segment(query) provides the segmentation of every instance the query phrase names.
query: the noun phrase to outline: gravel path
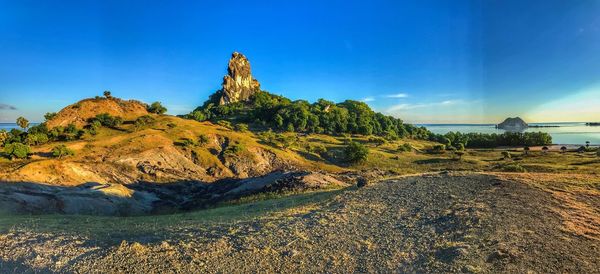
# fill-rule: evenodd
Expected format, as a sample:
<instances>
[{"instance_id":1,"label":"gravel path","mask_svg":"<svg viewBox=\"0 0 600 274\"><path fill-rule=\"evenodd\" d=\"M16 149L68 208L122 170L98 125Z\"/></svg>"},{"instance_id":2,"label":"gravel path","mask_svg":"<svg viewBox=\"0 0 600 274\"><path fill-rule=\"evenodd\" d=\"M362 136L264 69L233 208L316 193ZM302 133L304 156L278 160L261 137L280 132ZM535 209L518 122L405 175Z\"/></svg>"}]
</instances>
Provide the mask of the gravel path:
<instances>
[{"instance_id":1,"label":"gravel path","mask_svg":"<svg viewBox=\"0 0 600 274\"><path fill-rule=\"evenodd\" d=\"M165 231L161 239L144 240L138 238L112 245L69 234L36 234L22 228L0 236L0 267L5 273L29 271L52 272L108 273L115 272L151 273L160 272L202 273L279 272L328 272L337 273L360 272L427 272L432 273L451 272L486 273L490 272L547 273L551 272L600 273L600 240L573 234L563 228L561 217L553 209L562 206L548 192L525 184L498 179L490 175L429 175L385 181L359 189L350 189L320 204L306 206L245 222L236 222L199 228L182 225L173 230ZM599 199L592 199L592 206L600 208Z\"/></svg>"}]
</instances>

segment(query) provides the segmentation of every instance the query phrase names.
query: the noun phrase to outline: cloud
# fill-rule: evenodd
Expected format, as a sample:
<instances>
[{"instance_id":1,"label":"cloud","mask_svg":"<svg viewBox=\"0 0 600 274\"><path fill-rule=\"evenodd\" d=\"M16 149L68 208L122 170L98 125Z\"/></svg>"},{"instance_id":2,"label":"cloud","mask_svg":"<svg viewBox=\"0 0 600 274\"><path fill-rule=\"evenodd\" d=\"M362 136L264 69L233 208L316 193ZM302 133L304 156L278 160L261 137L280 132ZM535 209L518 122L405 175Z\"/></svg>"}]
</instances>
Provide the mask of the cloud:
<instances>
[{"instance_id":1,"label":"cloud","mask_svg":"<svg viewBox=\"0 0 600 274\"><path fill-rule=\"evenodd\" d=\"M360 101L366 102L370 102L375 101L375 98L373 97L368 97L364 98Z\"/></svg>"},{"instance_id":2,"label":"cloud","mask_svg":"<svg viewBox=\"0 0 600 274\"><path fill-rule=\"evenodd\" d=\"M423 108L435 107L444 106L450 106L465 103L467 102L463 100L444 100L446 101L427 103L410 104L406 103L394 105L388 108L386 112L395 112L405 110L409 110ZM472 103L476 102L478 101L474 101Z\"/></svg>"},{"instance_id":3,"label":"cloud","mask_svg":"<svg viewBox=\"0 0 600 274\"><path fill-rule=\"evenodd\" d=\"M0 110L17 110L17 108L13 106L8 104L0 103Z\"/></svg>"},{"instance_id":4,"label":"cloud","mask_svg":"<svg viewBox=\"0 0 600 274\"><path fill-rule=\"evenodd\" d=\"M385 97L390 98L404 98L408 97L408 94L404 93L396 93L398 94L393 94L385 95Z\"/></svg>"}]
</instances>

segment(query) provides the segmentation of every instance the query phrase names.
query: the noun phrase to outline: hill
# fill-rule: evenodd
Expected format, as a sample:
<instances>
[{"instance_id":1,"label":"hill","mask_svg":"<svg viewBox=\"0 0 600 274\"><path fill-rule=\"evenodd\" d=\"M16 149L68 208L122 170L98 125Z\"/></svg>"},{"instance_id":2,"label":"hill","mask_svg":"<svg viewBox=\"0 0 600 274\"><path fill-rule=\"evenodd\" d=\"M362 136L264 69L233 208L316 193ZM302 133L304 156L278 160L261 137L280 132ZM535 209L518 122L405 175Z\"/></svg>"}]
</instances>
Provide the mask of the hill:
<instances>
[{"instance_id":1,"label":"hill","mask_svg":"<svg viewBox=\"0 0 600 274\"><path fill-rule=\"evenodd\" d=\"M117 116L127 120L133 120L138 117L148 114L147 105L139 101L133 100L124 100L113 97L96 97L82 100L74 104L68 106L59 111L56 115L45 123L48 128L51 129L58 126L65 127L72 124L80 128L88 124L88 120L102 113L107 113L113 116Z\"/></svg>"}]
</instances>

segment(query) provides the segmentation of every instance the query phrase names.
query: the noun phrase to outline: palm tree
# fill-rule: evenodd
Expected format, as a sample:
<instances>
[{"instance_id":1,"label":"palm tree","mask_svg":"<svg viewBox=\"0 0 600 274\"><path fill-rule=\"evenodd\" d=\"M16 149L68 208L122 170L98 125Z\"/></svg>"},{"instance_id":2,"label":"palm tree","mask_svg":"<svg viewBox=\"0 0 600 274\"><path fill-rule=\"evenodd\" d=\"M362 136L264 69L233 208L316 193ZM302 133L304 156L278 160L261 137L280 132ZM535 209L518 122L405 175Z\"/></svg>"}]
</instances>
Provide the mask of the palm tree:
<instances>
[{"instance_id":1,"label":"palm tree","mask_svg":"<svg viewBox=\"0 0 600 274\"><path fill-rule=\"evenodd\" d=\"M565 153L567 150L566 146L562 146L560 149L562 153Z\"/></svg>"},{"instance_id":2,"label":"palm tree","mask_svg":"<svg viewBox=\"0 0 600 274\"><path fill-rule=\"evenodd\" d=\"M546 146L545 145L542 149L542 150L544 154L548 152L547 151L550 149Z\"/></svg>"}]
</instances>

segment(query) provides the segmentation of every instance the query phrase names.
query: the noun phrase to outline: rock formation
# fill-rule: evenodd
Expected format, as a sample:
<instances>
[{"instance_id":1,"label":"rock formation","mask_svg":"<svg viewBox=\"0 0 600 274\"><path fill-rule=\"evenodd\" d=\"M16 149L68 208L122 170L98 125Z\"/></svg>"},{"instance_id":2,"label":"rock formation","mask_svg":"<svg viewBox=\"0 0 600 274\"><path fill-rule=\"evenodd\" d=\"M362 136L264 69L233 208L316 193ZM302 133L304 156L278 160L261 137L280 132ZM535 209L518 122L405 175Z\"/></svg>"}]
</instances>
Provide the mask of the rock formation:
<instances>
[{"instance_id":1,"label":"rock formation","mask_svg":"<svg viewBox=\"0 0 600 274\"><path fill-rule=\"evenodd\" d=\"M249 60L242 54L234 51L228 65L228 75L224 76L221 90L220 91L220 95L219 104L221 105L248 100L255 93L260 91L260 83L252 77Z\"/></svg>"},{"instance_id":2,"label":"rock formation","mask_svg":"<svg viewBox=\"0 0 600 274\"><path fill-rule=\"evenodd\" d=\"M496 126L498 129L502 129L512 131L519 131L528 128L528 125L524 120L519 117L514 117L516 118L508 118L506 119L501 123Z\"/></svg>"}]
</instances>

